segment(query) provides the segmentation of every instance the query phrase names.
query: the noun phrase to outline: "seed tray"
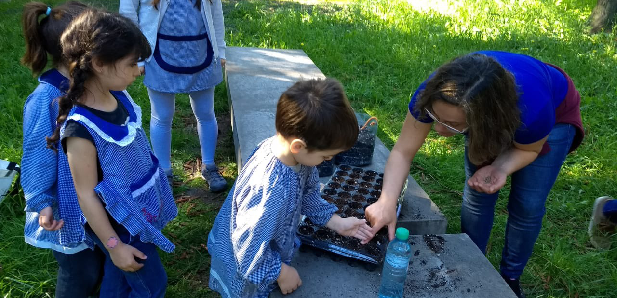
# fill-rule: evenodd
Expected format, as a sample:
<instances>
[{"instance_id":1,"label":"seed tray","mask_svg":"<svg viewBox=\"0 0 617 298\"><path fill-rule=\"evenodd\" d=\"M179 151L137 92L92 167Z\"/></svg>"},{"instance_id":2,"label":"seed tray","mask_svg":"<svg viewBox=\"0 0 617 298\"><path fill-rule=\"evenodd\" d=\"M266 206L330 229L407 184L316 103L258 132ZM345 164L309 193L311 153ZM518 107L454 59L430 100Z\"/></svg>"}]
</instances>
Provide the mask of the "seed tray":
<instances>
[{"instance_id":1,"label":"seed tray","mask_svg":"<svg viewBox=\"0 0 617 298\"><path fill-rule=\"evenodd\" d=\"M383 173L345 165L340 165L321 192L322 198L338 207L336 214L344 218L349 217L365 218L365 209L376 201L380 197L383 180ZM359 240L355 238L342 236L327 228L314 225L308 218L304 217L298 228L297 233L302 243L347 257L371 263L378 264L383 261L388 246L387 228L382 229L369 243L361 245ZM406 188L406 183L399 199L397 210L397 217L400 212L402 198Z\"/></svg>"}]
</instances>

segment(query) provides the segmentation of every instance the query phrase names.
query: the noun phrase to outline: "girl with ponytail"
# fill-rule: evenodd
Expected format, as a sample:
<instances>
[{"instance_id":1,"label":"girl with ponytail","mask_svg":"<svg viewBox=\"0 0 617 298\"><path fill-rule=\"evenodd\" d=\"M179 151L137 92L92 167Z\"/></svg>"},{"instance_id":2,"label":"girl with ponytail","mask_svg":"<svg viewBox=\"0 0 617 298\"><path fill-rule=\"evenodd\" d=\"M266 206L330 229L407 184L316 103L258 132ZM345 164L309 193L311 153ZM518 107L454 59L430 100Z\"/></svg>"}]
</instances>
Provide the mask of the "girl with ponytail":
<instances>
[{"instance_id":1,"label":"girl with ponytail","mask_svg":"<svg viewBox=\"0 0 617 298\"><path fill-rule=\"evenodd\" d=\"M67 154L68 163L78 199L71 202L69 218L80 223L74 236L91 240L106 253L105 274L101 283L100 297L163 297L167 284L167 278L156 248L169 252L173 251L175 245L160 232L176 215L177 211L167 178L153 153L141 124L141 109L125 90L140 74L137 63L151 55L149 43L137 27L128 19L117 14L94 10L88 10L75 19L62 35L61 42L63 57L68 65L70 84L66 94L59 99L59 111L56 131L46 139L50 148Z\"/></svg>"},{"instance_id":2,"label":"girl with ponytail","mask_svg":"<svg viewBox=\"0 0 617 298\"><path fill-rule=\"evenodd\" d=\"M60 36L71 21L89 7L78 2L69 2L53 8L39 2L29 2L24 7L22 21L26 50L21 62L32 70L33 75L41 74L38 79L39 84L26 100L23 116L23 146L21 183L26 200L25 241L35 247L51 249L59 267L57 277L55 297L87 297L95 294L102 275L103 253L100 249L93 249L92 243L85 239L70 239L73 224L65 220L65 201L78 199L67 167L64 174L60 173L59 164L66 163L66 154L56 154L46 148L45 136L51 135L56 127L56 119L58 115L58 107L56 99L64 93L68 87L68 67L62 56L60 44ZM58 176L69 176L68 183L58 180ZM60 187L66 200L60 200L58 196ZM49 60L51 60L51 68L44 72Z\"/></svg>"}]
</instances>

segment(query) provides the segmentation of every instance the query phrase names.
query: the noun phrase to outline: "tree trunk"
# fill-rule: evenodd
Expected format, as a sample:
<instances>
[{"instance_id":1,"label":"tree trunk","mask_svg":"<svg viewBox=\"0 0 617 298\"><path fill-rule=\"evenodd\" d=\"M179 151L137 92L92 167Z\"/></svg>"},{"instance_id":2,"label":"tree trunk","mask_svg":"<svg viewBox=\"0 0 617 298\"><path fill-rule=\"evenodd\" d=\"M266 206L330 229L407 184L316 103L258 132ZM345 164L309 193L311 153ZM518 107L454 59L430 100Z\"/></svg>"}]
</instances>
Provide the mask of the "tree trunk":
<instances>
[{"instance_id":1,"label":"tree trunk","mask_svg":"<svg viewBox=\"0 0 617 298\"><path fill-rule=\"evenodd\" d=\"M598 1L591 14L589 20L591 27L591 33L597 33L602 31L609 32L612 28L615 23L615 18L617 11L617 0L598 0Z\"/></svg>"}]
</instances>

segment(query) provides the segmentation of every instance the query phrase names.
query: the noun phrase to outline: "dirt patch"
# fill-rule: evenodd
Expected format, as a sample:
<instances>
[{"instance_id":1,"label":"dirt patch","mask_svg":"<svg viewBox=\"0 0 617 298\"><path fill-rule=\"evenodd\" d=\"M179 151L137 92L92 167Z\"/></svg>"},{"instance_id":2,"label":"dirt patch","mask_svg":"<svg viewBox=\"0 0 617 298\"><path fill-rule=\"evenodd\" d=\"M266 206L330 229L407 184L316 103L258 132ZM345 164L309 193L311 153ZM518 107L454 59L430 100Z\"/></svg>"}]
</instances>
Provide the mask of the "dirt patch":
<instances>
[{"instance_id":1,"label":"dirt patch","mask_svg":"<svg viewBox=\"0 0 617 298\"><path fill-rule=\"evenodd\" d=\"M201 165L202 167L202 162L200 158L196 158L196 159L185 162L183 166L184 170L191 176L200 175Z\"/></svg>"},{"instance_id":2,"label":"dirt patch","mask_svg":"<svg viewBox=\"0 0 617 298\"><path fill-rule=\"evenodd\" d=\"M220 208L227 196L227 192L215 193L210 192L206 187L190 187L183 191L176 196L176 204L194 199L198 199L205 203L210 205L217 209ZM230 121L230 113L222 113L216 116L219 130L217 141L217 153L223 153L223 155L229 155L234 156L234 148L233 139ZM201 174L202 161L200 157L197 157L184 163L183 166L184 171L188 176L188 180L197 179L202 179ZM217 165L219 165L219 171L226 177L231 175L235 178L235 169L227 168L225 163L220 163L217 159ZM183 124L189 127L196 125L196 121L192 113L191 116L182 118ZM187 181L174 181L174 187L180 187L187 186ZM234 170L234 173L229 172Z\"/></svg>"},{"instance_id":3,"label":"dirt patch","mask_svg":"<svg viewBox=\"0 0 617 298\"><path fill-rule=\"evenodd\" d=\"M435 269L430 269L429 274L429 278L428 282L432 288L436 289L444 286L448 283L447 282L444 276L440 274L439 273L439 269L433 268Z\"/></svg>"},{"instance_id":4,"label":"dirt patch","mask_svg":"<svg viewBox=\"0 0 617 298\"><path fill-rule=\"evenodd\" d=\"M226 168L222 166L218 157L234 157L235 155L235 147L234 147L232 131L230 121L230 113L222 113L216 117L218 125L218 133L216 150L217 152L217 156L215 156L217 164L222 172L226 172ZM200 173L202 163L199 157L184 163L184 170L191 175L195 175ZM196 120L192 113L190 116L182 117L181 120L186 128L187 127L196 127ZM197 134L196 128L195 129L195 134Z\"/></svg>"},{"instance_id":5,"label":"dirt patch","mask_svg":"<svg viewBox=\"0 0 617 298\"><path fill-rule=\"evenodd\" d=\"M443 252L443 248L445 241L443 237L436 235L430 234L428 235L424 235L423 238L428 248L435 253L439 253Z\"/></svg>"},{"instance_id":6,"label":"dirt patch","mask_svg":"<svg viewBox=\"0 0 617 298\"><path fill-rule=\"evenodd\" d=\"M226 137L232 134L230 113L222 113L216 117L219 131L218 135L217 144L217 149L220 147L230 147L232 150L234 146L233 142L233 138Z\"/></svg>"},{"instance_id":7,"label":"dirt patch","mask_svg":"<svg viewBox=\"0 0 617 298\"><path fill-rule=\"evenodd\" d=\"M207 190L199 188L193 188L186 191L185 194L191 196L197 197L203 202L211 205L217 208L220 208L227 196L226 192L218 193L212 193Z\"/></svg>"}]
</instances>

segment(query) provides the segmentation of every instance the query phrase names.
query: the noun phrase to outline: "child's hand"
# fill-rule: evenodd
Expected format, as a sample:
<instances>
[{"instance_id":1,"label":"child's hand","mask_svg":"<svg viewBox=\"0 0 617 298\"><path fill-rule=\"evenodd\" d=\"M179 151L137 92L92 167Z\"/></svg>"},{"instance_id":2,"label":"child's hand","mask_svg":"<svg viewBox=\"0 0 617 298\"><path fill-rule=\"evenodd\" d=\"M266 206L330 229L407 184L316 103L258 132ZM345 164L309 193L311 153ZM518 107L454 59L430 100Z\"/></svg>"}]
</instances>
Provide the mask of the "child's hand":
<instances>
[{"instance_id":1,"label":"child's hand","mask_svg":"<svg viewBox=\"0 0 617 298\"><path fill-rule=\"evenodd\" d=\"M367 226L366 220L353 217L343 218L335 214L326 225L328 227L335 231L339 234L345 236L349 236L357 238L361 240L363 244L367 242L374 236L371 231L371 227Z\"/></svg>"},{"instance_id":2,"label":"child's hand","mask_svg":"<svg viewBox=\"0 0 617 298\"><path fill-rule=\"evenodd\" d=\"M142 76L145 75L145 66L139 66L139 69L140 73Z\"/></svg>"},{"instance_id":3,"label":"child's hand","mask_svg":"<svg viewBox=\"0 0 617 298\"><path fill-rule=\"evenodd\" d=\"M302 282L296 269L284 263L282 263L280 274L277 280L277 282L281 291L283 295L289 294L296 290L296 289L302 285Z\"/></svg>"},{"instance_id":4,"label":"child's hand","mask_svg":"<svg viewBox=\"0 0 617 298\"><path fill-rule=\"evenodd\" d=\"M114 265L124 271L131 272L137 271L145 265L138 263L135 259L136 257L140 259L145 259L148 257L137 249L130 245L119 242L117 246L111 249L108 249L111 258Z\"/></svg>"},{"instance_id":5,"label":"child's hand","mask_svg":"<svg viewBox=\"0 0 617 298\"><path fill-rule=\"evenodd\" d=\"M64 222L62 219L58 221L55 220L53 216L53 211L51 205L50 207L43 208L39 214L39 225L43 228L48 231L55 231L61 229L63 226Z\"/></svg>"}]
</instances>

